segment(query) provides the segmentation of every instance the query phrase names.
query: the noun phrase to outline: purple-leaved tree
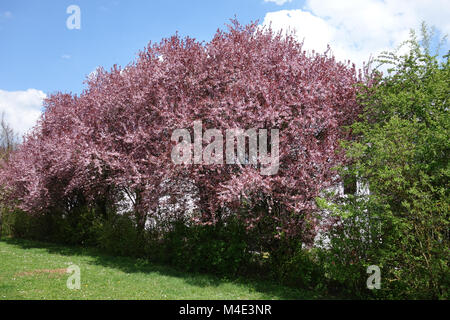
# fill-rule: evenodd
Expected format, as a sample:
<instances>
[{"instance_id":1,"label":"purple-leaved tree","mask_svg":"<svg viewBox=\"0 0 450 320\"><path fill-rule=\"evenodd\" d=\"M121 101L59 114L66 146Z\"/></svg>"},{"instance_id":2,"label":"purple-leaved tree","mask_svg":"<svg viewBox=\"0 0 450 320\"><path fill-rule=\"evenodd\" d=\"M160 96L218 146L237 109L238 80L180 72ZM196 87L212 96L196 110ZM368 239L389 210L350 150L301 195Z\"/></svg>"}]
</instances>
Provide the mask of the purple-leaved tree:
<instances>
[{"instance_id":1,"label":"purple-leaved tree","mask_svg":"<svg viewBox=\"0 0 450 320\"><path fill-rule=\"evenodd\" d=\"M67 210L81 204L94 205L104 211L106 205L114 205L123 193L130 197L138 225L143 228L146 220L164 214L176 218L185 217L189 204L185 197L191 194L196 211L188 218L197 223L214 223L228 215L238 215L250 229L266 216L271 218L275 236L301 236L302 241L311 242L318 227L312 215L316 211L315 200L321 190L331 185L335 174L332 168L345 160L338 148L339 139L346 138L343 126L352 122L361 110L356 98L357 90L356 84L363 81L363 75L350 65L338 62L329 54L308 54L292 35L275 34L269 29L263 30L255 24L243 26L234 21L227 31L218 31L210 43L203 43L191 38L182 39L177 35L153 45L140 52L136 61L123 68L115 66L109 71L98 69L95 75L87 79L87 88L80 96L59 93L49 96L45 102L45 110L38 124L1 170L0 181L6 190L3 199L31 214L37 214L56 209ZM214 128L223 131L234 128L279 129L279 171L273 175L261 175L259 167L254 165L206 164L176 165L171 160L171 152L174 146L171 135L175 129L192 127L196 120L201 120L205 129ZM162 197L169 203L176 204L171 210L161 211Z\"/></svg>"}]
</instances>

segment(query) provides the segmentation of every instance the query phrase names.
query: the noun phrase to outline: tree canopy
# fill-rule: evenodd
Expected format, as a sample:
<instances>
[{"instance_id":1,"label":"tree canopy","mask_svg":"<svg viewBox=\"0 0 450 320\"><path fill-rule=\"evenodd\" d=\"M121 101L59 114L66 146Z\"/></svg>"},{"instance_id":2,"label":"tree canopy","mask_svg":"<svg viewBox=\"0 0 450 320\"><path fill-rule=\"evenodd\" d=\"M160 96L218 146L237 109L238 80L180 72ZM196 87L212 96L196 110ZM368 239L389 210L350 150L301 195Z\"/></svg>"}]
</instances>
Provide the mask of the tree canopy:
<instances>
[{"instance_id":1,"label":"tree canopy","mask_svg":"<svg viewBox=\"0 0 450 320\"><path fill-rule=\"evenodd\" d=\"M99 205L107 203L117 204L122 193L130 195L138 222L143 225L148 217L156 218L162 214L161 198L174 205L165 214L184 216L187 208L186 194L191 194L197 210L192 218L195 223L215 223L225 215L234 214L240 216L250 228L265 215L273 216L276 236L302 234L304 241L312 241L317 225L311 214L316 210L315 198L321 190L333 183L337 175L330 169L343 162L343 152L338 152L339 140L346 136L341 127L352 122L361 110L357 100L357 85L365 76L352 65L337 62L330 54L308 54L292 35L276 34L269 29L261 29L255 24L243 26L234 21L227 31L218 31L210 42L204 43L188 37L183 39L176 35L149 46L138 54L137 60L123 68L115 66L109 71L99 68L95 74L87 79L87 89L80 95L57 93L45 99L45 111L37 125L1 172L1 182L7 189L6 197L28 213L37 214L53 210L67 211L80 204ZM235 128L280 129L279 172L275 175L263 176L254 165L175 165L170 157L173 146L171 135L174 129L191 128L195 120L201 120L205 129L214 128L223 131Z\"/></svg>"}]
</instances>

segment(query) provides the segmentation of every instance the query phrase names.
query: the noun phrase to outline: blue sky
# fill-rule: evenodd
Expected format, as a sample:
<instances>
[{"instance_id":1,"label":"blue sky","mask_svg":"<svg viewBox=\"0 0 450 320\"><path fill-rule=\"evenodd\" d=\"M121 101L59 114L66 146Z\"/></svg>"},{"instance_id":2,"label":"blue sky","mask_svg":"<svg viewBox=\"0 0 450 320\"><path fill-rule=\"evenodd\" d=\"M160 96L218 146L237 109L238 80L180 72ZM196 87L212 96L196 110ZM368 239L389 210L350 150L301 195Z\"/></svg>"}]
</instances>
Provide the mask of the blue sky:
<instances>
[{"instance_id":1,"label":"blue sky","mask_svg":"<svg viewBox=\"0 0 450 320\"><path fill-rule=\"evenodd\" d=\"M0 50L0 88L9 91L37 88L47 93L60 90L78 93L82 91L84 78L98 66L110 67L114 64L125 65L134 59L136 53L147 45L149 41L158 42L163 38L172 35L177 31L182 35L187 35L202 40L210 40L218 28L222 28L235 14L241 22L246 23L258 19L262 20L267 12L275 10L278 6L274 3L266 3L262 0L248 0L206 1L198 0L182 1L178 0L126 1L93 0L67 1L56 0L34 1L25 1L21 0L7 1L1 0L0 5L0 12L10 12L10 17L4 17L0 23L0 35L2 50ZM78 5L81 10L81 30L69 30L66 26L66 20L70 15L66 13L66 8L72 4ZM289 8L297 5L294 1L283 6Z\"/></svg>"},{"instance_id":2,"label":"blue sky","mask_svg":"<svg viewBox=\"0 0 450 320\"><path fill-rule=\"evenodd\" d=\"M210 40L218 28L226 28L225 24L236 15L241 24L259 20L261 24L271 23L275 29L291 28L297 31L299 40L305 40L306 49L324 50L327 44L331 44L334 53L338 59L350 59L359 65L371 55L375 55L382 50L394 48L399 42L406 39L410 28L417 28L423 19L436 27L440 34L450 33L450 0L227 0L68 0L47 0L43 1L25 0L1 0L0 5L0 112L5 112L8 120L17 131L24 133L32 127L41 112L42 100L47 95L57 91L80 93L84 87L83 80L100 65L108 69L114 64L125 66L135 58L137 52L145 47L149 41L155 42L172 35L177 31L183 36L188 35L200 40ZM65 12L70 5L78 5L81 11L81 29L69 30L66 25L66 19L71 15Z\"/></svg>"}]
</instances>

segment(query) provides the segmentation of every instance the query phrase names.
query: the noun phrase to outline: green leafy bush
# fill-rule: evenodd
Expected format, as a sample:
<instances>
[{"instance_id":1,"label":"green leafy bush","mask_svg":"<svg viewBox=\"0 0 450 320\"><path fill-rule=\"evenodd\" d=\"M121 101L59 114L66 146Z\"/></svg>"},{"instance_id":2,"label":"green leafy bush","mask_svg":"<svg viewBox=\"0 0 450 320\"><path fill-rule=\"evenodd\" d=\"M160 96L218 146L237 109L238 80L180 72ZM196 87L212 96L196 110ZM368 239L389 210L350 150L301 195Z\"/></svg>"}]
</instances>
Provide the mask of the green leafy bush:
<instances>
[{"instance_id":1,"label":"green leafy bush","mask_svg":"<svg viewBox=\"0 0 450 320\"><path fill-rule=\"evenodd\" d=\"M3 234L18 238L25 238L34 240L47 241L65 244L77 244L95 246L98 242L98 233L101 226L101 219L91 210L85 207L76 208L68 214L64 215L57 212L50 212L45 214L34 216L28 214L20 210L8 211L4 211L4 228L6 232Z\"/></svg>"},{"instance_id":2,"label":"green leafy bush","mask_svg":"<svg viewBox=\"0 0 450 320\"><path fill-rule=\"evenodd\" d=\"M383 249L382 230L390 228L389 218L385 216L381 218L385 208L376 205L365 197L354 195L347 195L344 200L338 203L332 203L319 199L318 203L320 207L339 219L337 224L325 232L318 240L318 244L321 249L317 251L317 256L324 273L324 280L327 284L328 290L332 293L339 293L348 297L361 298L373 297L376 292L372 292L367 288L366 281L368 276L366 272L369 265L376 265L384 271L384 267L379 257Z\"/></svg>"},{"instance_id":3,"label":"green leafy bush","mask_svg":"<svg viewBox=\"0 0 450 320\"><path fill-rule=\"evenodd\" d=\"M103 223L98 233L98 244L101 249L111 254L126 256L142 257L145 256L147 244L145 234L138 229L134 220L132 214L125 214L121 215L115 214L117 215L110 215Z\"/></svg>"},{"instance_id":4,"label":"green leafy bush","mask_svg":"<svg viewBox=\"0 0 450 320\"><path fill-rule=\"evenodd\" d=\"M248 250L247 245L245 228L236 220L230 220L225 223L210 225L198 226L200 225L188 226L182 222L176 223L172 231L165 235L161 243L164 250L160 259L185 270L200 272L208 272L220 275L234 275L244 272L250 263L251 259L251 255Z\"/></svg>"},{"instance_id":5,"label":"green leafy bush","mask_svg":"<svg viewBox=\"0 0 450 320\"><path fill-rule=\"evenodd\" d=\"M393 65L391 73L379 79L377 85L364 88L359 100L366 106L363 118L351 127L358 139L343 144L351 161L345 171L369 183L370 196L334 200L334 212L341 217L342 225L331 232L331 249L326 253L338 266L327 265L329 276L344 286L362 294L366 278L365 267L372 264L378 265L382 272L382 288L375 295L390 298L448 298L449 276L449 220L450 132L449 102L450 92L450 72L449 55L444 56L440 63L437 55L431 55L429 47L431 35L424 25L423 30L424 39L420 43L413 33L411 38L406 44L410 45L410 51L401 57L393 53L385 54L380 61ZM363 229L371 231L366 233L366 239L361 239L360 234Z\"/></svg>"},{"instance_id":6,"label":"green leafy bush","mask_svg":"<svg viewBox=\"0 0 450 320\"><path fill-rule=\"evenodd\" d=\"M50 215L32 216L20 210L15 210L4 213L4 227L8 232L10 236L18 238L25 238L34 240L55 241L55 228L56 228L54 220Z\"/></svg>"},{"instance_id":7,"label":"green leafy bush","mask_svg":"<svg viewBox=\"0 0 450 320\"><path fill-rule=\"evenodd\" d=\"M53 235L54 241L67 244L78 244L90 246L96 246L99 242L99 234L101 231L103 222L101 217L97 215L94 209L83 206L83 207L76 208L67 214L62 216L56 215L54 217L56 228Z\"/></svg>"},{"instance_id":8,"label":"green leafy bush","mask_svg":"<svg viewBox=\"0 0 450 320\"><path fill-rule=\"evenodd\" d=\"M302 248L301 242L298 242L292 253L282 252L277 252L269 255L269 262L271 274L274 279L285 285L300 288L306 288L314 290L321 290L325 289L325 281L323 269L319 262L317 250L313 249Z\"/></svg>"}]
</instances>

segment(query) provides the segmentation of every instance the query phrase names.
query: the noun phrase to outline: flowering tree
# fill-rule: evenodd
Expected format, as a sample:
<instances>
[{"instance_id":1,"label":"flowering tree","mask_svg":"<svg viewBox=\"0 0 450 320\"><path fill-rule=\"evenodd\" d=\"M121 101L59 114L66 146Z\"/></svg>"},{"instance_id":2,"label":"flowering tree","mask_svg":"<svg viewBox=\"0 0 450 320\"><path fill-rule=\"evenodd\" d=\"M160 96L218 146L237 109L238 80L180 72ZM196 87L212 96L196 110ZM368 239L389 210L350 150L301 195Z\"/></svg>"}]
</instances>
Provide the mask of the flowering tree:
<instances>
[{"instance_id":1,"label":"flowering tree","mask_svg":"<svg viewBox=\"0 0 450 320\"><path fill-rule=\"evenodd\" d=\"M330 54L307 54L292 35L275 34L269 29L264 30L253 24L241 26L235 20L227 32L219 31L209 43L202 43L190 38L181 39L178 35L149 46L139 54L137 60L124 68L114 67L108 72L100 68L87 82L87 89L79 96L59 93L51 96L45 102L46 109L39 123L1 173L1 181L8 191L7 198L31 214L38 214L58 207L66 210L81 203L104 208L106 204L116 204L122 194L127 194L131 200L138 225L142 228L149 217L157 218L162 211L162 199L173 206L162 213L183 217L187 208L186 194L191 195L197 210L192 218L195 223L215 223L227 215L239 215L250 229L265 217L271 217L276 235L294 236L301 234L304 242L312 241L316 227L312 214L316 209L314 200L321 190L333 183L334 176L332 168L343 161L343 155L338 150L338 141L346 136L341 126L351 123L361 110L356 101L357 83L363 80L352 65L337 62ZM194 122L201 120L205 129L216 129L224 133L228 129L279 129L279 169L275 175L260 175L260 165L222 164L175 164L170 157L175 143L171 139L173 130L193 127ZM204 147L211 141L202 141Z\"/></svg>"}]
</instances>

